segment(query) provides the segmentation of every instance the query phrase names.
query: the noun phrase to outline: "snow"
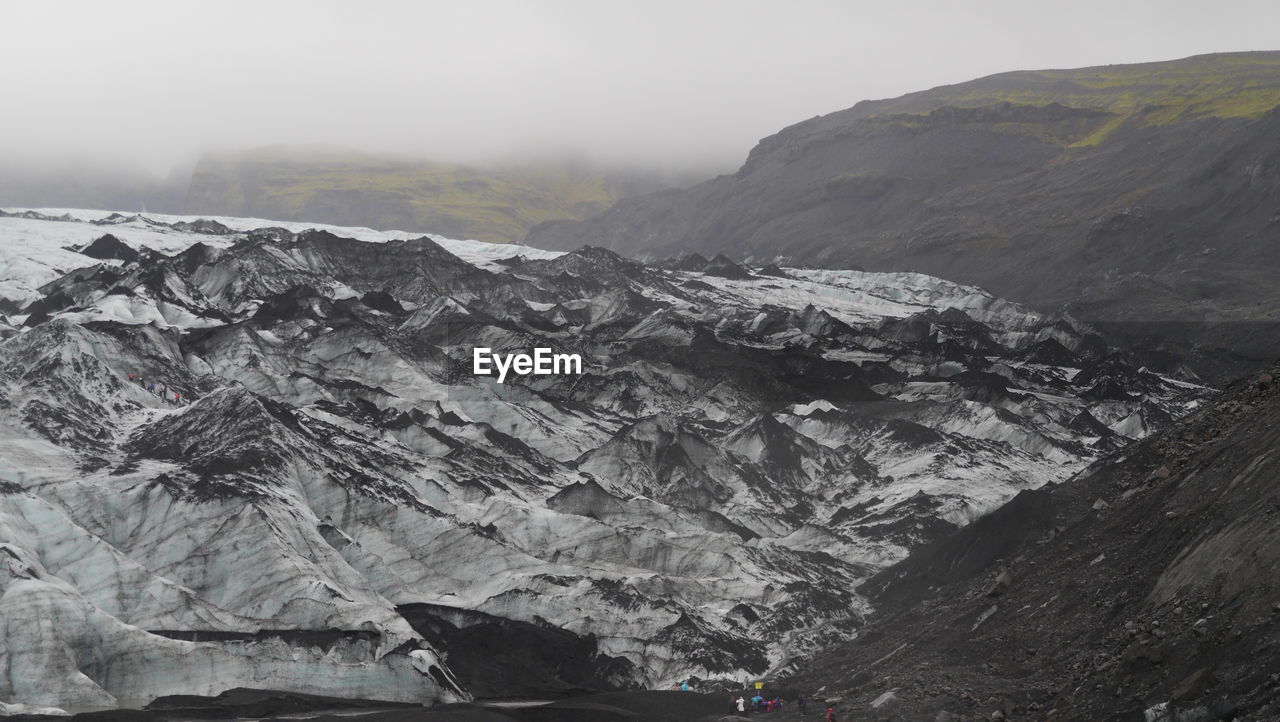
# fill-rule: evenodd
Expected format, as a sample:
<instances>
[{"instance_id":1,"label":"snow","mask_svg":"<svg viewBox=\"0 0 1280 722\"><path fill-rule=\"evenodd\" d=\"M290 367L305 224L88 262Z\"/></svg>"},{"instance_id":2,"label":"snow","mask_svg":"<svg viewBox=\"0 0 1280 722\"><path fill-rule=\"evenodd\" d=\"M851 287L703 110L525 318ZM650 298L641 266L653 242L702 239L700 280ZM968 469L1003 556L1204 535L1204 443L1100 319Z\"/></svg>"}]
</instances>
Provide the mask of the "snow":
<instances>
[{"instance_id":1,"label":"snow","mask_svg":"<svg viewBox=\"0 0 1280 722\"><path fill-rule=\"evenodd\" d=\"M72 713L57 707L45 707L22 704L7 704L0 701L0 716L14 716L21 715L44 716L70 716Z\"/></svg>"},{"instance_id":2,"label":"snow","mask_svg":"<svg viewBox=\"0 0 1280 722\"><path fill-rule=\"evenodd\" d=\"M5 208L9 213L30 210L50 216L69 214L78 222L51 221L8 217L0 218L0 298L26 303L39 297L38 288L69 271L102 263L76 251L109 232L134 248L149 248L171 255L199 242L219 249L235 243L236 237L178 231L137 221L107 225L93 225L92 221L109 217L113 211L58 208ZM236 231L243 232L259 228L279 227L296 232L312 229L328 231L340 236L371 242L384 242L428 237L463 260L494 270L502 268L495 262L521 255L533 259L551 259L563 254L515 244L499 244L473 240L450 239L438 235L400 231L377 231L369 228L205 215L195 216L148 213L144 217L164 223L188 222L203 219L216 221Z\"/></svg>"},{"instance_id":3,"label":"snow","mask_svg":"<svg viewBox=\"0 0 1280 722\"><path fill-rule=\"evenodd\" d=\"M28 302L40 296L37 288L75 269L103 263L75 251L105 234L117 231L119 227L101 227L86 223L61 222L4 217L0 221L0 299ZM226 238L166 232L152 228L129 228L122 239L136 247L148 247L167 253L178 253L199 240L220 247L230 244Z\"/></svg>"},{"instance_id":4,"label":"snow","mask_svg":"<svg viewBox=\"0 0 1280 722\"><path fill-rule=\"evenodd\" d=\"M883 318L902 318L926 310L960 309L976 319L1008 333L1023 332L1044 319L1042 315L1017 304L999 299L980 289L917 273L893 273L840 270L785 269L793 278L762 277L733 280L697 273L683 274L715 286L718 294L735 303L750 306L775 305L797 310L813 305L852 325L878 324Z\"/></svg>"},{"instance_id":5,"label":"snow","mask_svg":"<svg viewBox=\"0 0 1280 722\"><path fill-rule=\"evenodd\" d=\"M127 324L154 324L161 328L169 328L173 327L185 329L206 328L222 324L217 320L195 315L186 309L168 304L158 302L148 296L133 296L107 295L85 311L60 313L59 317L77 323L86 323L109 320Z\"/></svg>"},{"instance_id":6,"label":"snow","mask_svg":"<svg viewBox=\"0 0 1280 722\"><path fill-rule=\"evenodd\" d=\"M244 232L260 228L279 227L295 233L312 229L330 232L336 235L371 242L385 242L428 237L462 259L478 265L498 267L494 262L522 255L532 259L549 259L561 256L563 252L547 251L518 244L503 244L471 239L454 239L434 234L393 230L381 231L359 226L342 226L318 223L272 220L249 217L232 217L213 215L178 215L145 212L142 216L164 223L188 222L202 219L216 221L235 231ZM188 242L180 248L172 249L147 242L153 237L144 235L155 227L138 222L93 227L90 223L70 225L83 225L98 231L86 243L108 232L126 241L133 241L135 233L143 232L136 242L170 253L181 250L195 241ZM58 208L6 208L9 212L31 210L51 216L66 214L86 222L100 220L117 211ZM192 236L200 234L170 233L166 235ZM0 219L0 228L4 227L2 222L15 219ZM201 240L218 236L200 236Z\"/></svg>"}]
</instances>

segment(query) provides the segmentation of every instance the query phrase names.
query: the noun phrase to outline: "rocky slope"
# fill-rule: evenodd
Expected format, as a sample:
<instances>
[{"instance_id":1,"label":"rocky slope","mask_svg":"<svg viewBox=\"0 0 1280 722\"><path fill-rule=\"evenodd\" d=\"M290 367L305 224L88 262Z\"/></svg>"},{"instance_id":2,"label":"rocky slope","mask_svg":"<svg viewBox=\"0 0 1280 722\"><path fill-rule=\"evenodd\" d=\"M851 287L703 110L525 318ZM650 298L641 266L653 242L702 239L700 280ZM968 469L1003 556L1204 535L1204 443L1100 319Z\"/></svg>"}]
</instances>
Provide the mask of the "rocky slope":
<instances>
[{"instance_id":1,"label":"rocky slope","mask_svg":"<svg viewBox=\"0 0 1280 722\"><path fill-rule=\"evenodd\" d=\"M854 641L805 665L797 681L843 697L845 712L859 719L997 719L1058 720L1273 720L1280 716L1280 591L1275 575L1280 549L1280 434L1275 423L1280 407L1276 367L1235 384L1210 405L1065 483L1023 492L1000 510L914 554L905 562L873 578L863 589L883 612Z\"/></svg>"},{"instance_id":2,"label":"rocky slope","mask_svg":"<svg viewBox=\"0 0 1280 722\"><path fill-rule=\"evenodd\" d=\"M11 560L0 579L0 701L81 709L135 704L169 693L212 695L239 686L401 701L440 701L535 688L668 686L677 679L759 675L853 633L871 607L853 588L862 580L1029 489L1064 480L1094 459L1167 425L1202 402L1209 390L1135 367L1092 329L1068 317L1046 316L977 289L918 274L771 268L760 274L725 259L686 259L651 267L594 247L565 253L356 229L263 226L254 220L13 211L0 218L0 293L7 303L0 344L0 546ZM478 345L511 352L540 346L583 355L584 374L496 379L471 374L471 350Z\"/></svg>"},{"instance_id":3,"label":"rocky slope","mask_svg":"<svg viewBox=\"0 0 1280 722\"><path fill-rule=\"evenodd\" d=\"M1002 296L1051 310L1067 306L1071 313L1147 350L1152 363L1169 363L1164 354L1190 358L1201 372L1216 378L1232 378L1280 355L1279 227L1274 202L1280 190L1280 53L1236 53L1137 65L1007 73L885 100L872 101L796 124L760 141L739 171L684 190L626 199L586 222L552 222L534 229L526 240L533 246L569 249L588 242L640 257L664 257L684 249L748 260L878 270L912 269L982 286Z\"/></svg>"}]
</instances>

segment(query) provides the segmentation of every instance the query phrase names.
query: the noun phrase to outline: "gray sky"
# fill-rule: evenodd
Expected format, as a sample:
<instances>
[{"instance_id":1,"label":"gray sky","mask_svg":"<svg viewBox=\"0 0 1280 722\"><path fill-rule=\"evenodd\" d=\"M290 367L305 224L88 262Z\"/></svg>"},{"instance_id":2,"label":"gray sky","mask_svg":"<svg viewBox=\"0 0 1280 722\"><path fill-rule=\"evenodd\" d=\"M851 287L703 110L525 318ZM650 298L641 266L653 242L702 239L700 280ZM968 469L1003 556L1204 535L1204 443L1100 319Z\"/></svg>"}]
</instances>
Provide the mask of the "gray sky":
<instances>
[{"instance_id":1,"label":"gray sky","mask_svg":"<svg viewBox=\"0 0 1280 722\"><path fill-rule=\"evenodd\" d=\"M659 162L675 167L708 163L735 168L756 140L798 120L850 106L861 99L885 97L1007 70L1171 59L1206 52L1280 48L1280 4L1272 0L1086 0L738 1L456 0L449 2L226 2L112 2L6 2L0 27L0 152L10 157L72 153L134 159L157 171L200 151L281 143L325 143L474 163L514 154L578 153L606 160Z\"/></svg>"}]
</instances>

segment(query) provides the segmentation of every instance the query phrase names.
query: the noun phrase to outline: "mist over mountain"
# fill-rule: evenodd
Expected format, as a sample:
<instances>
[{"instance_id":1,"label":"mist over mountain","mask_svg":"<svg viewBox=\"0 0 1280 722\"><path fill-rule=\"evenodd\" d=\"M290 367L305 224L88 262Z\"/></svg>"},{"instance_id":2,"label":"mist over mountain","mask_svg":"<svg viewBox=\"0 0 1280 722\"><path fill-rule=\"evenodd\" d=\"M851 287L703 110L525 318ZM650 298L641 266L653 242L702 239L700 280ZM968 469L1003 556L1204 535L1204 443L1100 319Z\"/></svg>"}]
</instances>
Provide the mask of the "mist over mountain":
<instances>
[{"instance_id":1,"label":"mist over mountain","mask_svg":"<svg viewBox=\"0 0 1280 722\"><path fill-rule=\"evenodd\" d=\"M1152 351L1189 356L1203 373L1226 379L1280 354L1280 253L1280 228L1275 203L1280 187L1280 53L1260 52L1201 56L1168 62L1062 70L1012 72L856 106L793 125L759 142L739 171L682 190L623 200L587 222L555 221L533 229L527 243L565 249L589 242L640 257L662 257L682 248L764 263L776 259L819 266L921 271L977 284L1044 309L1065 308Z\"/></svg>"},{"instance_id":2,"label":"mist over mountain","mask_svg":"<svg viewBox=\"0 0 1280 722\"><path fill-rule=\"evenodd\" d=\"M402 155L368 153L342 147L278 145L251 150L205 153L161 176L129 163L83 160L49 163L8 161L0 164L0 200L16 207L89 208L252 217L282 221L306 221L389 230L431 232L453 237L502 242L520 241L534 225L552 220L585 218L605 210L620 198L696 183L712 173L692 170L670 171L642 164L600 163L566 156L518 159L475 166L439 162Z\"/></svg>"},{"instance_id":3,"label":"mist over mountain","mask_svg":"<svg viewBox=\"0 0 1280 722\"><path fill-rule=\"evenodd\" d=\"M609 208L616 200L702 179L689 173L673 175L654 168L595 165L588 161L554 160L517 162L495 167L473 167L335 148L279 146L244 152L204 155L194 168L182 207L175 212L238 216L437 233L445 236L501 242L520 241L532 226L552 220L585 218Z\"/></svg>"},{"instance_id":4,"label":"mist over mountain","mask_svg":"<svg viewBox=\"0 0 1280 722\"><path fill-rule=\"evenodd\" d=\"M359 719L375 722L1277 722L1280 712L1280 51L1272 51L1280 8L1273 0L989 1L767 0L486 0L281 0L269 3L65 2L10 4L0 22L4 130L0 132L0 717L21 720Z\"/></svg>"},{"instance_id":5,"label":"mist over mountain","mask_svg":"<svg viewBox=\"0 0 1280 722\"><path fill-rule=\"evenodd\" d=\"M176 166L170 174L158 174L140 165L117 159L113 160L85 157L51 159L8 157L0 158L0 197L9 207L62 207L176 210L184 204L190 177L190 167Z\"/></svg>"}]
</instances>

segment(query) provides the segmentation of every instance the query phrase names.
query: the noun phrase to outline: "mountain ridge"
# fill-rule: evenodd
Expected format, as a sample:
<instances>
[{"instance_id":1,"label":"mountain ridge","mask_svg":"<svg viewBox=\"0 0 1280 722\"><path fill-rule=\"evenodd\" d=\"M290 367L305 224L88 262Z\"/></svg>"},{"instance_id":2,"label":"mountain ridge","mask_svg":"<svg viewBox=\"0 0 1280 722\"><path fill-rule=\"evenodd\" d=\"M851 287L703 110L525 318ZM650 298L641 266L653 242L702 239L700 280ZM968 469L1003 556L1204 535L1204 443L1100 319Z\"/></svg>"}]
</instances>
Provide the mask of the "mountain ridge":
<instances>
[{"instance_id":1,"label":"mountain ridge","mask_svg":"<svg viewBox=\"0 0 1280 722\"><path fill-rule=\"evenodd\" d=\"M998 294L1045 309L1064 309L1150 351L1149 362L1157 366L1183 357L1208 376L1225 380L1267 362L1279 353L1280 290L1270 281L1280 269L1274 249L1280 234L1271 202L1280 192L1280 109L1280 52L1200 56L1161 63L1061 71L1020 71L855 106L793 125L758 142L739 171L684 189L628 198L584 222L555 221L533 228L525 242L542 247L567 248L589 242L648 259L695 251L707 256L722 253L752 262L920 271L993 288Z\"/></svg>"}]
</instances>

